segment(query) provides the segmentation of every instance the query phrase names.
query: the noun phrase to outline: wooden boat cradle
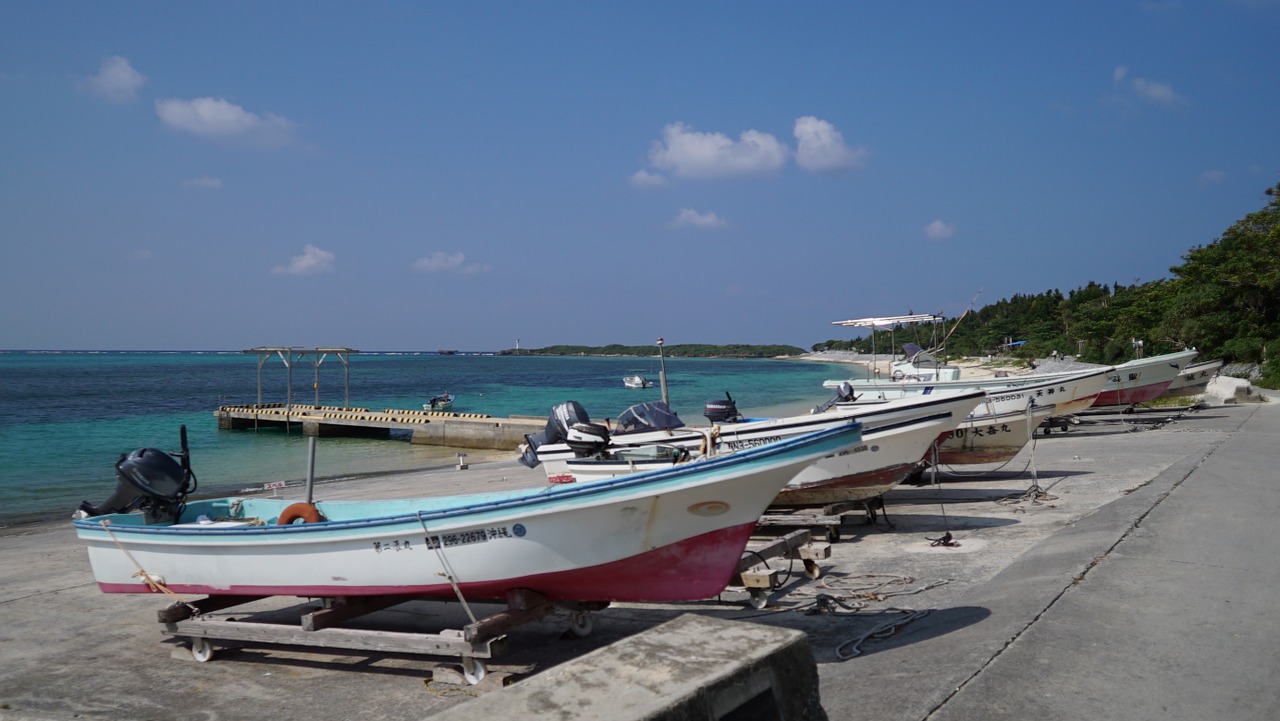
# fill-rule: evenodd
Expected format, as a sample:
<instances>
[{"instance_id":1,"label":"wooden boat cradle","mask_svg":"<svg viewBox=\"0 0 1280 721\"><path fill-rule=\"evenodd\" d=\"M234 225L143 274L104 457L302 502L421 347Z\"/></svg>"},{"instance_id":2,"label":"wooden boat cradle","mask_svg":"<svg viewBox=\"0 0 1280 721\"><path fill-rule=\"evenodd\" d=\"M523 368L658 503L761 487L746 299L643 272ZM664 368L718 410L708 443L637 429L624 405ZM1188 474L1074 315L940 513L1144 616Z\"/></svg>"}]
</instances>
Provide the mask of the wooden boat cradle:
<instances>
[{"instance_id":1,"label":"wooden boat cradle","mask_svg":"<svg viewBox=\"0 0 1280 721\"><path fill-rule=\"evenodd\" d=\"M414 600L433 600L404 595L335 597L321 599L322 608L301 615L298 624L242 620L210 614L265 599L269 596L218 595L187 602L176 602L158 611L158 618L169 635L188 639L195 660L204 662L213 658L212 641L254 645L319 647L364 651L460 657L468 683L477 683L485 674L483 659L491 659L505 651L508 632L518 626L538 620L556 611L569 611L572 617L571 628L576 635L586 636L593 626L588 612L606 609L608 602L574 601L550 601L532 590L516 589L507 594L505 609L489 616L474 620L460 629L445 629L435 634L410 632L344 628L337 624Z\"/></svg>"}]
</instances>

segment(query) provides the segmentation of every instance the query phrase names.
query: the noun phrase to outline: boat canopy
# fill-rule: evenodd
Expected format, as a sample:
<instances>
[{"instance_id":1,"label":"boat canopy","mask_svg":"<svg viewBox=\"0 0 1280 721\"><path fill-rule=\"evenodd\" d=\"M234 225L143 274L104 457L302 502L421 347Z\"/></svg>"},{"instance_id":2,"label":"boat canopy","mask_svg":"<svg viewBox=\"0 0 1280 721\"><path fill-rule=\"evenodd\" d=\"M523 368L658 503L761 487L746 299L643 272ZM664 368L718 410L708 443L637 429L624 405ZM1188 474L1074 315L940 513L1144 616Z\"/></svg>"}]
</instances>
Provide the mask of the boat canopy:
<instances>
[{"instance_id":1,"label":"boat canopy","mask_svg":"<svg viewBox=\"0 0 1280 721\"><path fill-rule=\"evenodd\" d=\"M631 406L618 417L613 434L618 435L632 433L681 428L685 425L664 401L652 401Z\"/></svg>"},{"instance_id":2,"label":"boat canopy","mask_svg":"<svg viewBox=\"0 0 1280 721\"><path fill-rule=\"evenodd\" d=\"M850 327L886 327L909 323L938 322L943 320L943 316L936 314L908 314L910 315L865 318L839 321L832 321L834 325Z\"/></svg>"}]
</instances>

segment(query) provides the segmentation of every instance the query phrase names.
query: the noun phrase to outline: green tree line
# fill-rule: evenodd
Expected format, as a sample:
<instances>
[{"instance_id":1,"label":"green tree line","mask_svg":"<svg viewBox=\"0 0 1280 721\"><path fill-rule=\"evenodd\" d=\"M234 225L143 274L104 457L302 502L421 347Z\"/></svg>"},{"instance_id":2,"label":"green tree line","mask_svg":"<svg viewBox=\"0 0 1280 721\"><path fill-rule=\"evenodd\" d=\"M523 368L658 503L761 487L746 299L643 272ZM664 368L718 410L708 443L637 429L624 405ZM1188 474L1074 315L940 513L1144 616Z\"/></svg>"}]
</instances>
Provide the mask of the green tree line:
<instances>
[{"instance_id":1,"label":"green tree line","mask_svg":"<svg viewBox=\"0 0 1280 721\"><path fill-rule=\"evenodd\" d=\"M793 346L750 346L746 344L728 344L724 346L710 346L698 343L680 343L663 347L663 355L673 359L680 357L726 357L730 359L771 359L778 356L798 356L805 352L804 348ZM523 348L519 351L509 350L503 353L518 353L528 356L625 356L658 357L658 346L623 346L617 342L606 346L548 346L544 348Z\"/></svg>"},{"instance_id":2,"label":"green tree line","mask_svg":"<svg viewBox=\"0 0 1280 721\"><path fill-rule=\"evenodd\" d=\"M897 330L891 335L899 346L909 339L927 348L941 345L948 356L1012 355L1023 358L1043 358L1055 351L1076 356L1083 361L1109 364L1133 359L1137 340L1146 356L1194 347L1200 351L1200 359L1221 358L1228 362L1258 363L1263 367L1259 386L1280 388L1280 185L1265 190L1270 199L1264 208L1241 219L1208 245L1194 247L1182 257L1183 262L1169 269L1173 277L1135 285L1090 283L1065 294L1055 288L1036 295L1017 295L941 322L934 328L916 326ZM852 340L830 340L813 346L813 350L849 350L870 354L874 342L870 335ZM879 353L890 352L890 331L875 331L874 346ZM1010 341L1025 341L1020 346L1005 346Z\"/></svg>"}]
</instances>

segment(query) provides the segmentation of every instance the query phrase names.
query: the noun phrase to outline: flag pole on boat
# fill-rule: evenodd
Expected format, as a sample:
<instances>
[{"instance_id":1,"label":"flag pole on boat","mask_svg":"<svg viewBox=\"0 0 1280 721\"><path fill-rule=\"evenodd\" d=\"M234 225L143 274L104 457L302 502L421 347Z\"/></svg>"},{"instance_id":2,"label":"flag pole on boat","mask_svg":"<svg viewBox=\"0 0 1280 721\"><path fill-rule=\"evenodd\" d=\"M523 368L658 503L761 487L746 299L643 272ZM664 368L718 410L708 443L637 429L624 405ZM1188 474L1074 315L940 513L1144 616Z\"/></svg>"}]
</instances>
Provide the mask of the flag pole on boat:
<instances>
[{"instance_id":1,"label":"flag pole on boat","mask_svg":"<svg viewBox=\"0 0 1280 721\"><path fill-rule=\"evenodd\" d=\"M665 362L663 350L664 342L664 338L658 338L656 342L659 351L660 363L660 369L659 374L661 394L662 401L669 406L669 401L665 368Z\"/></svg>"}]
</instances>

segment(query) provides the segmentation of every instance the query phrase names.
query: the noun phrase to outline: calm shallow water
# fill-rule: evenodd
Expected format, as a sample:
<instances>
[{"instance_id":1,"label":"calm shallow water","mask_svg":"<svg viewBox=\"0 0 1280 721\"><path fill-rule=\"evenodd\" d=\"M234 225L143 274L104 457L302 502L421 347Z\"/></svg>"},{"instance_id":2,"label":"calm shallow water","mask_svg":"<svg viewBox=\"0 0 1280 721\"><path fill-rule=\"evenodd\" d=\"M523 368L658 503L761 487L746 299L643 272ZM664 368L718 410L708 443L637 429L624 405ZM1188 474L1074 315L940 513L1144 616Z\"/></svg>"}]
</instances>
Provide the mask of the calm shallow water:
<instances>
[{"instance_id":1,"label":"calm shallow water","mask_svg":"<svg viewBox=\"0 0 1280 721\"><path fill-rule=\"evenodd\" d=\"M255 356L238 353L159 353L137 352L65 353L0 352L0 525L35 518L67 518L82 500L101 503L115 487L114 464L121 454L143 446L177 451L180 426L187 426L193 468L203 491L231 492L271 481L300 481L306 477L307 438L279 430L219 431L213 413L219 404L257 402L258 364ZM371 353L350 356L350 401L356 407L417 409L433 395L446 391L456 396L454 411L505 417L515 415L546 416L552 405L569 399L581 402L593 419L614 418L631 404L660 398L657 358L493 356ZM821 385L824 379L848 377L857 366L770 360L668 359L666 365L671 406L689 423L703 422L703 403L731 393L741 411L758 416L802 412L831 396ZM324 438L317 443L317 478L332 478L451 465L456 450L395 440ZM344 366L332 355L319 366L319 403L344 405ZM263 402L284 402L290 379L283 362L274 357L262 365ZM307 361L293 364L292 387L294 403L314 403L316 398L314 366ZM642 391L624 388L621 377L638 372L649 376L656 386Z\"/></svg>"}]
</instances>

